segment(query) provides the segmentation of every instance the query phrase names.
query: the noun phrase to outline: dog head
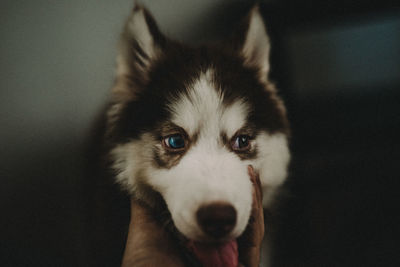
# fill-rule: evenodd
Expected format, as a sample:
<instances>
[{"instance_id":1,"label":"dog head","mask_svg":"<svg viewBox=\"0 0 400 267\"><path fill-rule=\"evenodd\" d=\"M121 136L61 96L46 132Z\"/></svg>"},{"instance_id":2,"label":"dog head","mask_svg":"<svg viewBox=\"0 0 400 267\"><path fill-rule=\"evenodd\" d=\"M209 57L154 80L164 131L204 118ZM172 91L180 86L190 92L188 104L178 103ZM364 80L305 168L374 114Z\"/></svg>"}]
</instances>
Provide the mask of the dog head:
<instances>
[{"instance_id":1,"label":"dog head","mask_svg":"<svg viewBox=\"0 0 400 267\"><path fill-rule=\"evenodd\" d=\"M267 79L269 68L269 41L262 18L257 7L252 9L232 38L219 45L210 46L190 47L168 39L159 30L155 22L146 9L136 6L126 23L119 46L116 80L112 95L112 102L108 111L108 127L107 136L113 143L111 154L118 181L136 197L151 205L155 205L152 192L160 193L165 202L177 229L188 239L199 241L229 240L238 237L244 230L248 222L252 205L252 186L248 172L249 164L259 173L264 192L264 205L268 207L276 190L284 181L290 156L287 143L288 125L284 107L273 86Z\"/></svg>"}]
</instances>

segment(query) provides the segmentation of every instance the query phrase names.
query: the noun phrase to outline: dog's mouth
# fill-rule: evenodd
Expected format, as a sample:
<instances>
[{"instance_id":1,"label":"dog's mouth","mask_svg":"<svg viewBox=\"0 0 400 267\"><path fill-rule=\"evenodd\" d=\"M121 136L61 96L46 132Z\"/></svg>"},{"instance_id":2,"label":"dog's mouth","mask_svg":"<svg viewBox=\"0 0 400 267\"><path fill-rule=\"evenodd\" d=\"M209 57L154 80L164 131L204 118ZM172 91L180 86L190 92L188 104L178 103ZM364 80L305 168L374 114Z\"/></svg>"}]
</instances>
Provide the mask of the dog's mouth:
<instances>
[{"instance_id":1,"label":"dog's mouth","mask_svg":"<svg viewBox=\"0 0 400 267\"><path fill-rule=\"evenodd\" d=\"M194 240L187 237L177 229L172 219L169 211L163 198L159 194L159 203L163 203L163 206L158 207L159 220L165 224L163 225L177 237L181 246L185 247L196 260L201 263L201 266L208 267L234 267L238 266L239 258L238 243L237 239L232 236L233 229L236 224L236 211L229 205L222 203L216 203L199 209L197 213L197 219L203 232L204 236L198 237L199 239ZM190 263L194 259L187 258Z\"/></svg>"},{"instance_id":2,"label":"dog's mouth","mask_svg":"<svg viewBox=\"0 0 400 267\"><path fill-rule=\"evenodd\" d=\"M238 233L238 229L236 229L238 216L235 207L227 202L214 202L200 206L196 213L196 218L198 226L202 233L202 236L197 239L187 240L186 245L187 248L204 267L237 267L239 258L238 242L236 238Z\"/></svg>"},{"instance_id":3,"label":"dog's mouth","mask_svg":"<svg viewBox=\"0 0 400 267\"><path fill-rule=\"evenodd\" d=\"M202 264L202 266L209 267L207 266L220 267L234 267L238 266L238 255L239 257L238 249L238 245L236 239L232 240L223 242L213 243L204 243L192 241L188 241L187 247Z\"/></svg>"},{"instance_id":4,"label":"dog's mouth","mask_svg":"<svg viewBox=\"0 0 400 267\"><path fill-rule=\"evenodd\" d=\"M237 213L235 208L228 203L220 202L214 202L214 203L202 206L198 210L196 214L197 222L204 235L208 238L208 242L200 242L191 240L187 242L187 247L202 264L203 266L228 267L236 267L238 263L238 245L236 239L232 239L231 235L237 220Z\"/></svg>"}]
</instances>

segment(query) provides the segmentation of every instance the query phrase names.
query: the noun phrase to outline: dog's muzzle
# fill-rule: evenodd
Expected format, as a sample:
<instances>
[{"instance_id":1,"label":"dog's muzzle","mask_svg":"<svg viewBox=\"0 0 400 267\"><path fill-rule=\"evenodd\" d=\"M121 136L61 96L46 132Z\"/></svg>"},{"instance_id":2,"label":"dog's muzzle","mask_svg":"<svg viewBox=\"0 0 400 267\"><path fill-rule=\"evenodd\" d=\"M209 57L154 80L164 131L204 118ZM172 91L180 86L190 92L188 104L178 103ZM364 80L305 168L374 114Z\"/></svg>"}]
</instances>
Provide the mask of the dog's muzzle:
<instances>
[{"instance_id":1,"label":"dog's muzzle","mask_svg":"<svg viewBox=\"0 0 400 267\"><path fill-rule=\"evenodd\" d=\"M209 204L202 206L198 209L196 213L197 221L200 227L205 234L210 237L214 239L222 239L228 236L232 231L236 224L237 217L237 213L234 207L228 203L220 202L214 202L216 203Z\"/></svg>"}]
</instances>

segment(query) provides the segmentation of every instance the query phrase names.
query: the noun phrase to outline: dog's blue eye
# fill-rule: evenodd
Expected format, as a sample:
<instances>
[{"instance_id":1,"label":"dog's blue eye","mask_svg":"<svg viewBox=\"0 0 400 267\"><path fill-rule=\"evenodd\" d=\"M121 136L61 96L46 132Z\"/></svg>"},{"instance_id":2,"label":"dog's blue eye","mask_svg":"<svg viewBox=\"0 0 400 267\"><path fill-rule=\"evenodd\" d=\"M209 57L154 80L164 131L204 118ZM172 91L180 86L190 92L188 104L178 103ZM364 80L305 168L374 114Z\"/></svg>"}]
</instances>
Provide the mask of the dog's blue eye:
<instances>
[{"instance_id":1,"label":"dog's blue eye","mask_svg":"<svg viewBox=\"0 0 400 267\"><path fill-rule=\"evenodd\" d=\"M184 148L185 144L185 141L183 136L179 134L177 134L165 138L164 140L164 144L169 148L174 149L179 149Z\"/></svg>"},{"instance_id":2,"label":"dog's blue eye","mask_svg":"<svg viewBox=\"0 0 400 267\"><path fill-rule=\"evenodd\" d=\"M240 136L236 136L234 140L233 139L232 148L235 150L245 150L250 148L250 137L246 135L238 135Z\"/></svg>"}]
</instances>

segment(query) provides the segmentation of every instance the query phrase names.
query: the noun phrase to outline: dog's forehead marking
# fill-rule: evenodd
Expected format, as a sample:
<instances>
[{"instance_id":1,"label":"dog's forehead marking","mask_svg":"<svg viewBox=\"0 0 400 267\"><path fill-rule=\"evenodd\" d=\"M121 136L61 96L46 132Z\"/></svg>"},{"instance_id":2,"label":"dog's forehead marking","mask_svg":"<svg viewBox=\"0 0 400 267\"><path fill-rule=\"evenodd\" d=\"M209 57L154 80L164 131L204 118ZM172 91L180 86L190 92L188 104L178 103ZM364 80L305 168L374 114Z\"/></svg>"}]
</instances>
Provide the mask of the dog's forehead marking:
<instances>
[{"instance_id":1,"label":"dog's forehead marking","mask_svg":"<svg viewBox=\"0 0 400 267\"><path fill-rule=\"evenodd\" d=\"M220 87L218 89L213 81L213 73L212 69L208 69L205 73L202 73L196 81L187 88L187 92L181 94L175 102L168 104L172 115L171 121L175 124L181 127L191 136L197 133L201 136L206 137L219 137L221 133L225 133L228 137L232 137L236 131L244 126L249 112L249 107L245 101L239 99L228 104L224 103L224 94Z\"/></svg>"}]
</instances>

